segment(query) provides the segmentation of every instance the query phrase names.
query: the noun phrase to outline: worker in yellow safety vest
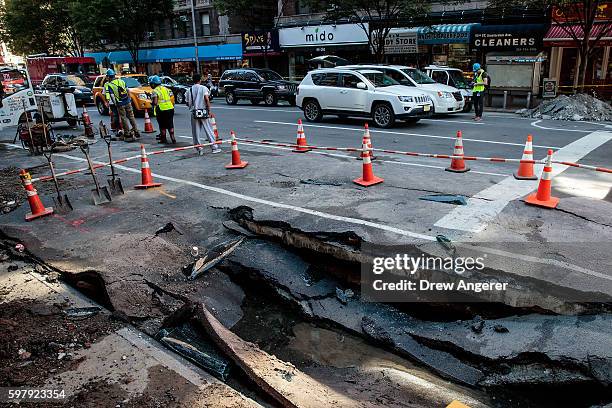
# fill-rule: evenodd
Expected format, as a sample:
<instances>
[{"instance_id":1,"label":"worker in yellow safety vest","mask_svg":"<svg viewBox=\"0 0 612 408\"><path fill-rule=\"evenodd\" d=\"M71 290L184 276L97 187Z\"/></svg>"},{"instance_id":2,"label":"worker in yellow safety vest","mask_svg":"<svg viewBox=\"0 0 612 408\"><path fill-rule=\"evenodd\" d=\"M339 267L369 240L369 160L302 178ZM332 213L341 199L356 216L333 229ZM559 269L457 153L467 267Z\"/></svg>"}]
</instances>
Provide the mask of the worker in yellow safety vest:
<instances>
[{"instance_id":1,"label":"worker in yellow safety vest","mask_svg":"<svg viewBox=\"0 0 612 408\"><path fill-rule=\"evenodd\" d=\"M474 77L473 82L472 96L474 105L475 112L475 116L472 118L476 121L481 121L484 108L484 95L486 88L488 84L488 76L486 72L481 67L480 63L474 63L473 66Z\"/></svg>"},{"instance_id":2,"label":"worker in yellow safety vest","mask_svg":"<svg viewBox=\"0 0 612 408\"><path fill-rule=\"evenodd\" d=\"M172 95L172 91L161 84L161 78L156 75L149 78L149 85L153 88L152 101L154 108L153 112L157 119L160 130L159 143L165 144L168 143L166 137L166 131L168 131L172 143L176 144L174 133L174 125L173 121L174 113L174 106L171 99Z\"/></svg>"},{"instance_id":3,"label":"worker in yellow safety vest","mask_svg":"<svg viewBox=\"0 0 612 408\"><path fill-rule=\"evenodd\" d=\"M120 123L122 130L119 131L119 138L127 142L131 142L140 138L140 136L135 119L126 83L120 78L116 78L114 70L108 69L106 73L106 81L104 85L104 95L106 102L106 108L112 110L115 117L120 118Z\"/></svg>"}]
</instances>

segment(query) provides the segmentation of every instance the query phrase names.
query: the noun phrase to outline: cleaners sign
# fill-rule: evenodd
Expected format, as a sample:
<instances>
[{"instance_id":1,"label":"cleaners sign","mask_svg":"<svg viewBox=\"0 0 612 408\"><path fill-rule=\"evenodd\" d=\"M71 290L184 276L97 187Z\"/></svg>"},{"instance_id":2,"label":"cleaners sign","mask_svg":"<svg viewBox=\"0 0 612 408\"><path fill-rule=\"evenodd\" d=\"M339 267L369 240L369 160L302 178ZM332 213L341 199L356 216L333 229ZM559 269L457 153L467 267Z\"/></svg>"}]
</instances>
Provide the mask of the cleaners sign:
<instances>
[{"instance_id":1,"label":"cleaners sign","mask_svg":"<svg viewBox=\"0 0 612 408\"><path fill-rule=\"evenodd\" d=\"M363 27L357 24L341 24L337 25L319 25L279 29L279 40L281 47L312 47L336 45L361 44L368 44L368 37ZM367 31L368 27L366 22L365 28Z\"/></svg>"},{"instance_id":2,"label":"cleaners sign","mask_svg":"<svg viewBox=\"0 0 612 408\"><path fill-rule=\"evenodd\" d=\"M473 50L482 51L538 51L542 48L545 26L537 24L522 24L524 25L506 26L502 25L482 26L473 27L471 35L470 45Z\"/></svg>"}]
</instances>

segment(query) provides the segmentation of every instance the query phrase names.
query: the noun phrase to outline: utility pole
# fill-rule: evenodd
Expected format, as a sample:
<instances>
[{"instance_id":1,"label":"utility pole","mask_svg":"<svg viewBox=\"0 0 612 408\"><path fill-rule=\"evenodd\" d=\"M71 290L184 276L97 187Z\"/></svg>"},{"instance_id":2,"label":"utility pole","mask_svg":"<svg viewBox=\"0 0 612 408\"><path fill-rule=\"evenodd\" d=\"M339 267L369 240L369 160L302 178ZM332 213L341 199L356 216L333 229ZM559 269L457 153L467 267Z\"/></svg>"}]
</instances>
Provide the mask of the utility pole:
<instances>
[{"instance_id":1,"label":"utility pole","mask_svg":"<svg viewBox=\"0 0 612 408\"><path fill-rule=\"evenodd\" d=\"M196 68L196 73L200 73L200 66L198 49L197 34L196 29L195 12L194 1L196 0L190 0L191 6L192 24L193 34L194 46L195 50Z\"/></svg>"}]
</instances>

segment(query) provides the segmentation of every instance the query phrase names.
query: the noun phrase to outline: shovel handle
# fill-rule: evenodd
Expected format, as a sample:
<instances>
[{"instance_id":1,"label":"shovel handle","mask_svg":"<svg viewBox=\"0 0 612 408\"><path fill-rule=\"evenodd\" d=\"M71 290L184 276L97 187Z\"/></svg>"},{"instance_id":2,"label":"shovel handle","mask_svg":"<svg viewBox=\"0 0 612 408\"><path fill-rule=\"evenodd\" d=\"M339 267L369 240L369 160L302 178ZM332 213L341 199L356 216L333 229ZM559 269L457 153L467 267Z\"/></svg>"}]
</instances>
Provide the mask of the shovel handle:
<instances>
[{"instance_id":1,"label":"shovel handle","mask_svg":"<svg viewBox=\"0 0 612 408\"><path fill-rule=\"evenodd\" d=\"M100 188L91 159L89 155L89 145L87 144L80 144L79 146L80 148L84 154L88 163L88 166L93 178L95 185L96 190L99 195L100 189Z\"/></svg>"}]
</instances>

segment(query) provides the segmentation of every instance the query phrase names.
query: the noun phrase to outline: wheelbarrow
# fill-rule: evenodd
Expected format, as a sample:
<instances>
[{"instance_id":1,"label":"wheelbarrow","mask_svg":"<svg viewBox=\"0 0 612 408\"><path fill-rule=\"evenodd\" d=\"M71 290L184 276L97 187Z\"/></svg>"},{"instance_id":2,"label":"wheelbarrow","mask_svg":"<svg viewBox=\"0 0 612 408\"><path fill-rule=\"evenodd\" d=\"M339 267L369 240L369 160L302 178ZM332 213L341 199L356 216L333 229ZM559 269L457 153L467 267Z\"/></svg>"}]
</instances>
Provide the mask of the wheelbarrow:
<instances>
[{"instance_id":1,"label":"wheelbarrow","mask_svg":"<svg viewBox=\"0 0 612 408\"><path fill-rule=\"evenodd\" d=\"M111 174L107 180L112 195L120 195L125 194L120 178L116 175L115 168L113 163L111 147L111 142L112 138L107 129L105 124L100 120L99 126L99 130L101 138L105 141L107 145L109 162L111 170Z\"/></svg>"},{"instance_id":2,"label":"wheelbarrow","mask_svg":"<svg viewBox=\"0 0 612 408\"><path fill-rule=\"evenodd\" d=\"M92 198L94 202L94 205L99 205L107 203L112 201L111 194L106 186L100 186L96 175L94 167L89 154L89 143L80 143L79 146L86 158L90 172L94 181L95 187L92 191Z\"/></svg>"},{"instance_id":3,"label":"wheelbarrow","mask_svg":"<svg viewBox=\"0 0 612 408\"><path fill-rule=\"evenodd\" d=\"M56 189L57 197L53 197L54 205L54 212L60 214L65 214L73 210L73 207L67 195L61 193L54 166L52 159L52 148L44 151L43 153L48 162L55 188Z\"/></svg>"}]
</instances>

